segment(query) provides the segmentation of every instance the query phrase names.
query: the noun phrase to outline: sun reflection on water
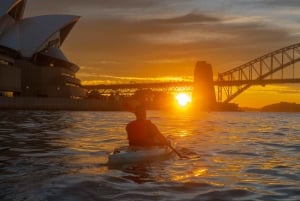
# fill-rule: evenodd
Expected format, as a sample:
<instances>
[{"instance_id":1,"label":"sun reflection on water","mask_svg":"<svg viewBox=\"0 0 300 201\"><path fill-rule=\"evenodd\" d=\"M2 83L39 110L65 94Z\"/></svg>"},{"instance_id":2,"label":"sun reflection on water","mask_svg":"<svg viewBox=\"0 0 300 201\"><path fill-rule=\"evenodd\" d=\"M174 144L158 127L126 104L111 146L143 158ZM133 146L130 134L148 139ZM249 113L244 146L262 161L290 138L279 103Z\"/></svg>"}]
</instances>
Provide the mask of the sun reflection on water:
<instances>
[{"instance_id":1,"label":"sun reflection on water","mask_svg":"<svg viewBox=\"0 0 300 201\"><path fill-rule=\"evenodd\" d=\"M177 181L186 182L192 179L192 178L199 177L200 177L206 174L208 170L209 169L203 168L197 168L193 170L181 175L182 174L174 174L172 178L172 180Z\"/></svg>"}]
</instances>

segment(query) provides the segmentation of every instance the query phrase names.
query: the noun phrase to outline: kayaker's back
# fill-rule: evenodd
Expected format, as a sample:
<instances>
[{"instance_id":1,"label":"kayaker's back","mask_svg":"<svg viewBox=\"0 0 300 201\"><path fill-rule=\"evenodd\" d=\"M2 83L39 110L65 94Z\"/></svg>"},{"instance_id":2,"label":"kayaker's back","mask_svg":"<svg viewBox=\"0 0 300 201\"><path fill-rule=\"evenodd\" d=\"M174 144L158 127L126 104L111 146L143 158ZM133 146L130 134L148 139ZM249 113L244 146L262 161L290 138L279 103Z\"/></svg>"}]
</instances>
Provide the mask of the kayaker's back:
<instances>
[{"instance_id":1,"label":"kayaker's back","mask_svg":"<svg viewBox=\"0 0 300 201\"><path fill-rule=\"evenodd\" d=\"M158 135L161 135L156 127L150 120L139 119L129 123L126 127L127 134L128 136L129 146L152 146L163 145L167 143L165 139L160 139L162 138Z\"/></svg>"}]
</instances>

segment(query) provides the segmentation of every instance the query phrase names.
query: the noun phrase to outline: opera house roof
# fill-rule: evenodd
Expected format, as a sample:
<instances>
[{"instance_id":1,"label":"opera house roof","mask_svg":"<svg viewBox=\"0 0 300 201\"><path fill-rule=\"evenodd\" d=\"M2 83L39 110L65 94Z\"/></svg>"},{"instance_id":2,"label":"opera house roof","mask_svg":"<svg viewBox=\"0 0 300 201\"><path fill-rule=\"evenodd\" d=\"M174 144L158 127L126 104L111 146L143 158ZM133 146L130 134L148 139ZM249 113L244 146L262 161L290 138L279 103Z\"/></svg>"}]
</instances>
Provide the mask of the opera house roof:
<instances>
[{"instance_id":1,"label":"opera house roof","mask_svg":"<svg viewBox=\"0 0 300 201\"><path fill-rule=\"evenodd\" d=\"M0 13L0 47L17 52L23 58L31 58L37 53L44 53L44 55L50 56L61 60L68 61L59 48L62 44L71 30L78 20L80 16L70 15L50 15L36 16L27 18L23 18L24 8L25 10L26 0L1 0Z\"/></svg>"}]
</instances>

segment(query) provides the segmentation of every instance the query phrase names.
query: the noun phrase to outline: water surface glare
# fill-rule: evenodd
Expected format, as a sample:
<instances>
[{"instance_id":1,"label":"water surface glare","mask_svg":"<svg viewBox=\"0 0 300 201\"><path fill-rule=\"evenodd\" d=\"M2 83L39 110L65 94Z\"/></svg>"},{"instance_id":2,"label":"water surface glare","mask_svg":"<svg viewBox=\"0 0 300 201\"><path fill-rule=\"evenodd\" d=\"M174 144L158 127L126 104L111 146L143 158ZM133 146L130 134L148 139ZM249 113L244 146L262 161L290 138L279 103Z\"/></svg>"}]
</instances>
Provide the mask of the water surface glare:
<instances>
[{"instance_id":1,"label":"water surface glare","mask_svg":"<svg viewBox=\"0 0 300 201\"><path fill-rule=\"evenodd\" d=\"M300 201L300 113L257 113L251 112L233 113L227 112L221 113L215 112L193 115L186 113L173 113L150 111L148 116L159 128L166 135L171 135L176 138L178 151L189 158L180 160L175 154L166 160L149 163L111 167L106 165L108 153L115 147L127 145L125 126L129 121L134 119L133 114L126 112L75 112L59 111L55 112L45 111L0 111L0 201L10 201L61 200L65 201L110 200L176 200L180 201L185 200L265 200Z\"/></svg>"}]
</instances>

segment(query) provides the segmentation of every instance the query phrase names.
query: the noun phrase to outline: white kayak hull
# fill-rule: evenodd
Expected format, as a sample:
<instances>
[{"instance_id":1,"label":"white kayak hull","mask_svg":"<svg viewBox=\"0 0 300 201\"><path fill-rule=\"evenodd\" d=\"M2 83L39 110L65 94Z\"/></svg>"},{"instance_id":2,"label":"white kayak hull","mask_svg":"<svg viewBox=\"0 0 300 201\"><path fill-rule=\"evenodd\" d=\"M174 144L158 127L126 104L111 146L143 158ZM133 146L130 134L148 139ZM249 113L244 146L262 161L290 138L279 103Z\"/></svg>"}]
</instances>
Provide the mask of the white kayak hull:
<instances>
[{"instance_id":1,"label":"white kayak hull","mask_svg":"<svg viewBox=\"0 0 300 201\"><path fill-rule=\"evenodd\" d=\"M108 164L118 164L133 163L137 163L153 161L163 159L173 153L172 149L168 146L164 146L144 147L138 147L130 148L128 146L115 149L108 157Z\"/></svg>"}]
</instances>

